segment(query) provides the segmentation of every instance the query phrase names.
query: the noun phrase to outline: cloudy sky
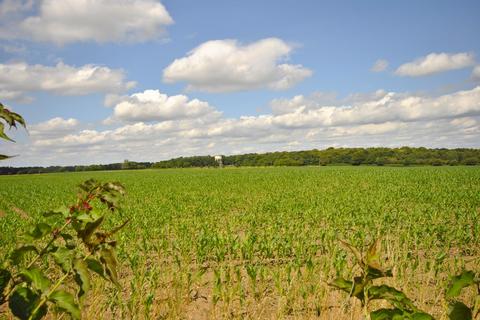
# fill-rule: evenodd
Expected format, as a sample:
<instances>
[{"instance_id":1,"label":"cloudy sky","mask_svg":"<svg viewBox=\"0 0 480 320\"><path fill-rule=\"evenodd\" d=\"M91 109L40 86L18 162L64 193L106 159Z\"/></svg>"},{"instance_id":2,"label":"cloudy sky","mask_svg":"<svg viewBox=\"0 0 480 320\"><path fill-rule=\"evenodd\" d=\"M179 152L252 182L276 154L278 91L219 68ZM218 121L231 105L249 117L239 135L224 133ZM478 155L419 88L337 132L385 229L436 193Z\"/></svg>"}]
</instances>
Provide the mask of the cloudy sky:
<instances>
[{"instance_id":1,"label":"cloudy sky","mask_svg":"<svg viewBox=\"0 0 480 320\"><path fill-rule=\"evenodd\" d=\"M118 162L127 159L134 161L156 161L177 156L227 154L349 146L354 147L383 146L480 147L480 1L452 1L402 1L232 0L0 0L0 101L26 118L28 131L14 130L9 133L18 143L0 142L1 153L19 156L2 162L3 166L88 164Z\"/></svg>"}]
</instances>

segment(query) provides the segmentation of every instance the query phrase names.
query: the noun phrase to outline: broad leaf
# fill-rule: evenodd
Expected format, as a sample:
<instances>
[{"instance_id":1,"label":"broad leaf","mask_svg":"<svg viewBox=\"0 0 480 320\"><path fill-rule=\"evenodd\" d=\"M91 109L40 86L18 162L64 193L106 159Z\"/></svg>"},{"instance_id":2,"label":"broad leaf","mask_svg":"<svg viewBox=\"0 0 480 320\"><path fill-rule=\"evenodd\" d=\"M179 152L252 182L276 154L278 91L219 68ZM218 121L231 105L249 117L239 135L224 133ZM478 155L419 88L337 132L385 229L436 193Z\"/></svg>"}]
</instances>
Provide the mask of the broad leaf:
<instances>
[{"instance_id":1,"label":"broad leaf","mask_svg":"<svg viewBox=\"0 0 480 320\"><path fill-rule=\"evenodd\" d=\"M432 316L426 313L422 312L416 312L412 314L411 313L410 318L412 320L435 320Z\"/></svg>"},{"instance_id":2,"label":"broad leaf","mask_svg":"<svg viewBox=\"0 0 480 320\"><path fill-rule=\"evenodd\" d=\"M353 253L356 259L358 264L363 268L364 266L364 262L362 256L360 252L357 248L345 241L341 240L340 239L341 244L342 244Z\"/></svg>"},{"instance_id":3,"label":"broad leaf","mask_svg":"<svg viewBox=\"0 0 480 320\"><path fill-rule=\"evenodd\" d=\"M26 234L29 237L33 239L40 239L44 237L46 235L51 233L53 228L49 225L46 223L41 222L43 223L38 223L33 230L32 230Z\"/></svg>"},{"instance_id":4,"label":"broad leaf","mask_svg":"<svg viewBox=\"0 0 480 320\"><path fill-rule=\"evenodd\" d=\"M475 282L475 273L471 271L464 271L459 275L453 277L447 290L446 295L447 298L453 298L459 296L463 288L474 284Z\"/></svg>"},{"instance_id":5,"label":"broad leaf","mask_svg":"<svg viewBox=\"0 0 480 320\"><path fill-rule=\"evenodd\" d=\"M414 306L412 301L402 292L392 287L385 285L379 286L373 286L368 289L368 295L370 300L378 299L382 299L386 300L390 303L395 307L403 311L411 313L420 311Z\"/></svg>"},{"instance_id":6,"label":"broad leaf","mask_svg":"<svg viewBox=\"0 0 480 320\"><path fill-rule=\"evenodd\" d=\"M3 123L1 121L0 124L0 138L10 141L14 142L14 140L7 136L4 132L4 127L5 127Z\"/></svg>"},{"instance_id":7,"label":"broad leaf","mask_svg":"<svg viewBox=\"0 0 480 320\"><path fill-rule=\"evenodd\" d=\"M456 302L449 305L448 315L449 319L454 320L469 320L473 319L472 310L467 306L461 302Z\"/></svg>"},{"instance_id":8,"label":"broad leaf","mask_svg":"<svg viewBox=\"0 0 480 320\"><path fill-rule=\"evenodd\" d=\"M38 250L35 246L31 245L25 245L18 248L14 249L10 255L10 258L14 264L18 265L19 264L23 261L23 258L27 252L33 252L38 253Z\"/></svg>"},{"instance_id":9,"label":"broad leaf","mask_svg":"<svg viewBox=\"0 0 480 320\"><path fill-rule=\"evenodd\" d=\"M84 296L86 292L90 289L90 276L87 263L82 259L75 259L74 264L75 276L75 280L79 286L78 297L80 298Z\"/></svg>"},{"instance_id":10,"label":"broad leaf","mask_svg":"<svg viewBox=\"0 0 480 320\"><path fill-rule=\"evenodd\" d=\"M403 312L399 309L380 309L370 313L370 319L373 320L396 320L405 319L403 315Z\"/></svg>"},{"instance_id":11,"label":"broad leaf","mask_svg":"<svg viewBox=\"0 0 480 320\"><path fill-rule=\"evenodd\" d=\"M31 284L34 288L42 292L44 292L48 289L50 285L50 281L43 273L40 269L36 268L31 268L29 269L25 269L20 272L20 276L26 281Z\"/></svg>"},{"instance_id":12,"label":"broad leaf","mask_svg":"<svg viewBox=\"0 0 480 320\"><path fill-rule=\"evenodd\" d=\"M87 244L90 242L90 238L91 236L100 225L103 221L103 219L105 218L101 217L100 218L93 222L88 222L83 229L78 232L80 238Z\"/></svg>"},{"instance_id":13,"label":"broad leaf","mask_svg":"<svg viewBox=\"0 0 480 320\"><path fill-rule=\"evenodd\" d=\"M103 278L106 279L105 276L105 271L103 265L98 261L92 258L87 258L86 261L88 269L92 270Z\"/></svg>"},{"instance_id":14,"label":"broad leaf","mask_svg":"<svg viewBox=\"0 0 480 320\"><path fill-rule=\"evenodd\" d=\"M71 315L73 319L81 319L81 313L79 307L76 303L73 295L63 290L55 290L49 297L50 301L52 301L56 306L58 308L67 312Z\"/></svg>"},{"instance_id":15,"label":"broad leaf","mask_svg":"<svg viewBox=\"0 0 480 320\"><path fill-rule=\"evenodd\" d=\"M364 285L362 282L360 277L355 277L353 282L342 278L338 278L333 281L330 285L331 285L348 293L351 297L355 297L362 301L362 305L363 304L364 298Z\"/></svg>"},{"instance_id":16,"label":"broad leaf","mask_svg":"<svg viewBox=\"0 0 480 320\"><path fill-rule=\"evenodd\" d=\"M43 213L43 215L44 217L59 216L66 218L69 216L70 212L69 213L69 208L65 207L61 207L54 210L51 210Z\"/></svg>"},{"instance_id":17,"label":"broad leaf","mask_svg":"<svg viewBox=\"0 0 480 320\"><path fill-rule=\"evenodd\" d=\"M100 251L100 259L104 266L107 274L111 281L118 286L119 286L117 273L116 269L117 267L117 261L115 256L115 252L112 249L104 248Z\"/></svg>"},{"instance_id":18,"label":"broad leaf","mask_svg":"<svg viewBox=\"0 0 480 320\"><path fill-rule=\"evenodd\" d=\"M59 247L52 255L56 264L60 266L64 272L68 272L70 271L72 267L73 253L68 249L63 247Z\"/></svg>"},{"instance_id":19,"label":"broad leaf","mask_svg":"<svg viewBox=\"0 0 480 320\"><path fill-rule=\"evenodd\" d=\"M23 320L29 319L31 317L35 320L41 319L47 312L47 307L45 303L35 314L32 314L40 300L40 295L33 292L30 288L26 287L17 287L9 299L9 307L13 314L20 319Z\"/></svg>"},{"instance_id":20,"label":"broad leaf","mask_svg":"<svg viewBox=\"0 0 480 320\"><path fill-rule=\"evenodd\" d=\"M375 269L381 270L380 258L381 246L381 240L377 239L369 248L366 254L365 260L367 265L372 268Z\"/></svg>"}]
</instances>

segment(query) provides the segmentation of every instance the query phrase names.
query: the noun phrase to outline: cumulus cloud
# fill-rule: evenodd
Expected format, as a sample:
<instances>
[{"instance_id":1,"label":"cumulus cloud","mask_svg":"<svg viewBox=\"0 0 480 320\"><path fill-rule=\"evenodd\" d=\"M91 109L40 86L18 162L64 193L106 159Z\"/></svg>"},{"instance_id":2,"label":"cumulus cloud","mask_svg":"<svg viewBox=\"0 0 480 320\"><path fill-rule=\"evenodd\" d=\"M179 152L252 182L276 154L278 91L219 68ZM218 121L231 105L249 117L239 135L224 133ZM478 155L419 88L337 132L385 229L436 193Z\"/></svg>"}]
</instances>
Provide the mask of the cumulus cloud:
<instances>
[{"instance_id":1,"label":"cumulus cloud","mask_svg":"<svg viewBox=\"0 0 480 320\"><path fill-rule=\"evenodd\" d=\"M475 66L475 67L472 72L472 78L475 80L480 80L480 65L479 65Z\"/></svg>"},{"instance_id":2,"label":"cumulus cloud","mask_svg":"<svg viewBox=\"0 0 480 320\"><path fill-rule=\"evenodd\" d=\"M446 53L432 53L426 56L421 57L411 62L406 63L397 68L394 74L401 76L419 77L452 70L461 69L474 65L475 63L474 55L471 53L458 53L454 54Z\"/></svg>"},{"instance_id":3,"label":"cumulus cloud","mask_svg":"<svg viewBox=\"0 0 480 320\"><path fill-rule=\"evenodd\" d=\"M79 126L79 121L73 118L65 119L60 117L56 117L47 121L36 124L29 126L29 132L32 137L36 138L57 137L60 135L70 134L75 132L75 131Z\"/></svg>"},{"instance_id":4,"label":"cumulus cloud","mask_svg":"<svg viewBox=\"0 0 480 320\"><path fill-rule=\"evenodd\" d=\"M101 43L108 42L136 42L159 38L165 34L165 27L174 22L167 10L160 2L152 0L42 0L38 3L37 14L23 17L12 23L11 19L2 29L0 36L7 39L19 38L45 42L51 42L61 45L74 42L96 41ZM33 1L13 1L7 0L0 8L0 13L24 11L31 8Z\"/></svg>"},{"instance_id":5,"label":"cumulus cloud","mask_svg":"<svg viewBox=\"0 0 480 320\"><path fill-rule=\"evenodd\" d=\"M211 92L227 92L266 88L274 90L284 90L293 86L312 75L312 71L300 65L283 63L292 51L293 47L278 38L267 38L244 46L235 40L218 40L205 42L188 53L186 57L174 60L174 62L164 69L163 76L164 81L168 83L183 82L189 84L186 89Z\"/></svg>"},{"instance_id":6,"label":"cumulus cloud","mask_svg":"<svg viewBox=\"0 0 480 320\"><path fill-rule=\"evenodd\" d=\"M167 96L158 90L145 90L144 92L136 93L124 98L117 102L114 108L113 119L131 122L135 122L164 121L189 118L199 118L208 116L216 118L222 114L217 111L206 102L195 99L189 100L188 96L182 95Z\"/></svg>"},{"instance_id":7,"label":"cumulus cloud","mask_svg":"<svg viewBox=\"0 0 480 320\"><path fill-rule=\"evenodd\" d=\"M378 59L371 68L370 70L373 72L382 72L386 70L387 69L389 64L387 60L383 59Z\"/></svg>"},{"instance_id":8,"label":"cumulus cloud","mask_svg":"<svg viewBox=\"0 0 480 320\"><path fill-rule=\"evenodd\" d=\"M103 66L89 65L85 65L81 67L76 67L60 63L54 66L32 65L20 62L14 63L0 64L0 92L10 92L11 98L25 98L25 94L29 92L43 91L50 92L61 95L83 95L100 92L104 93L115 92L121 92L133 87L135 83L126 81L124 71L111 69Z\"/></svg>"},{"instance_id":9,"label":"cumulus cloud","mask_svg":"<svg viewBox=\"0 0 480 320\"><path fill-rule=\"evenodd\" d=\"M405 145L435 147L479 147L480 125L480 86L439 96L429 96L380 90L367 94L354 94L340 99L318 93L307 96L296 96L289 99L278 99L272 103L290 104L280 112L255 116L245 116L230 118L217 114L211 117L215 112L213 108L194 116L184 114L186 105L193 100L186 98L175 98L171 104L179 107L180 112L171 110L167 112L161 107L171 98L155 90L149 90L123 99L140 109L138 118L126 119L115 128L106 130L84 128L74 119L55 119L30 127L37 133L31 134L29 143L8 144L6 152L13 154L22 154L18 158L7 160L6 165L33 164L64 164L121 161L126 158L133 160L152 161L180 156L212 154L229 154L249 152L260 152L299 149L324 148L331 146L400 146ZM149 122L137 120L143 118L144 113ZM152 115L159 118L152 122ZM183 102L176 105L176 99Z\"/></svg>"}]
</instances>

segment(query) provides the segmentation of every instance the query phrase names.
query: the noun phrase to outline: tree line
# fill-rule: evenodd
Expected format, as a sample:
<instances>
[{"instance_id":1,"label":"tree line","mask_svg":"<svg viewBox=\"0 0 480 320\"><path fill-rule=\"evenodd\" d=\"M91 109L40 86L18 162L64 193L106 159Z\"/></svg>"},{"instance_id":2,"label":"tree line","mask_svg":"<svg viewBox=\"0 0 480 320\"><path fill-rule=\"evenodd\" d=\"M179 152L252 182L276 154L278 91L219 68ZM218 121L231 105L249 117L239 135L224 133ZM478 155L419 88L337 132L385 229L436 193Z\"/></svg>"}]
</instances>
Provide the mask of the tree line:
<instances>
[{"instance_id":1,"label":"tree line","mask_svg":"<svg viewBox=\"0 0 480 320\"><path fill-rule=\"evenodd\" d=\"M253 153L237 155L223 156L223 166L280 166L345 165L408 166L428 165L437 166L447 165L451 166L460 165L480 165L480 149L470 149L466 148L448 149L443 148L439 149L403 147L399 148L331 148L320 150L293 151L262 153ZM155 168L179 168L202 167L217 167L218 163L214 160L213 156L194 156L190 157L182 157L156 162L135 162L126 160L122 163L66 166L32 167L0 167L0 174L23 174L82 171L117 170Z\"/></svg>"}]
</instances>

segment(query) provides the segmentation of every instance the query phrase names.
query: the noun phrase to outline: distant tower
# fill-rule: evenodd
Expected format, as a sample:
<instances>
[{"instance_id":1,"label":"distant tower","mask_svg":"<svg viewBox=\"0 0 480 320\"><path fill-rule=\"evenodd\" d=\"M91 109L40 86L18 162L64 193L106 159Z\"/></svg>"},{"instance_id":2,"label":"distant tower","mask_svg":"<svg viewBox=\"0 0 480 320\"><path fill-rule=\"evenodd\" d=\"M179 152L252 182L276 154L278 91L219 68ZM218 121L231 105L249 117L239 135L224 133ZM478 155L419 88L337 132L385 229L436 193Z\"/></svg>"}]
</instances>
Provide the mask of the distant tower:
<instances>
[{"instance_id":1,"label":"distant tower","mask_svg":"<svg viewBox=\"0 0 480 320\"><path fill-rule=\"evenodd\" d=\"M223 166L223 159L222 155L216 155L215 157L214 155L214 159L218 164L221 169Z\"/></svg>"}]
</instances>

